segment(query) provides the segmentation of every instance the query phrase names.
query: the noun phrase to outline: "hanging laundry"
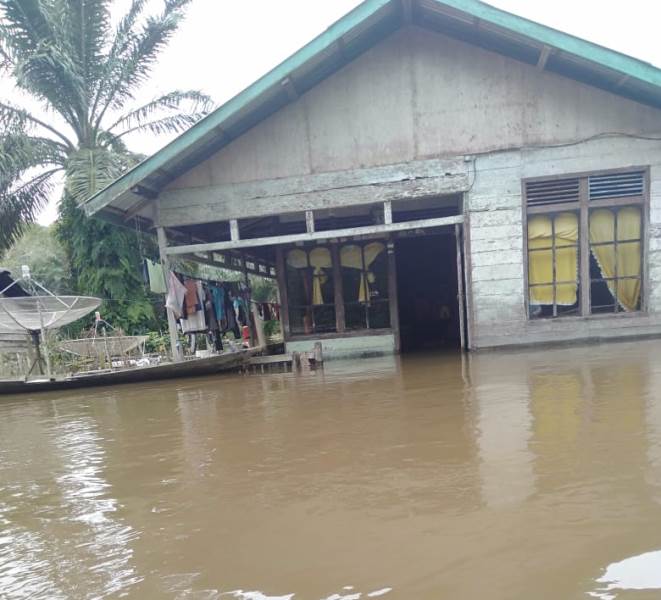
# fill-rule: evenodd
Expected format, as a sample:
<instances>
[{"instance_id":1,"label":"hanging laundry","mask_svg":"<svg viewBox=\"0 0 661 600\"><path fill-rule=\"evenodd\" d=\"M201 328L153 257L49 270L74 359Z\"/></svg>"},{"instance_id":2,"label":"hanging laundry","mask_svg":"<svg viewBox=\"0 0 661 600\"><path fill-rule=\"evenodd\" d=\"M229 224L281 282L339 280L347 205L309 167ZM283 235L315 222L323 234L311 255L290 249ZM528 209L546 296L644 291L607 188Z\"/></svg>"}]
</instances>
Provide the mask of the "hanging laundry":
<instances>
[{"instance_id":1,"label":"hanging laundry","mask_svg":"<svg viewBox=\"0 0 661 600\"><path fill-rule=\"evenodd\" d=\"M187 315L194 313L200 309L201 302L200 302L197 289L197 282L192 279L187 279L184 284L186 288L185 305Z\"/></svg>"},{"instance_id":2,"label":"hanging laundry","mask_svg":"<svg viewBox=\"0 0 661 600\"><path fill-rule=\"evenodd\" d=\"M215 310L215 314L218 321L220 323L226 320L225 301L225 292L224 288L220 286L215 285L210 288L212 296L213 305Z\"/></svg>"},{"instance_id":3,"label":"hanging laundry","mask_svg":"<svg viewBox=\"0 0 661 600\"><path fill-rule=\"evenodd\" d=\"M145 263L147 268L150 289L153 293L162 294L167 293L162 265L158 262L154 262L149 259L145 259Z\"/></svg>"},{"instance_id":4,"label":"hanging laundry","mask_svg":"<svg viewBox=\"0 0 661 600\"><path fill-rule=\"evenodd\" d=\"M168 292L166 300L166 307L172 311L177 319L183 315L183 309L184 301L187 289L179 280L173 272L170 272L168 278Z\"/></svg>"},{"instance_id":5,"label":"hanging laundry","mask_svg":"<svg viewBox=\"0 0 661 600\"><path fill-rule=\"evenodd\" d=\"M218 322L215 313L215 309L213 305L213 298L211 292L211 290L207 288L204 292L204 307L205 317L207 322L208 328L210 331L218 329Z\"/></svg>"},{"instance_id":6,"label":"hanging laundry","mask_svg":"<svg viewBox=\"0 0 661 600\"><path fill-rule=\"evenodd\" d=\"M188 279L185 284L186 290L185 304L187 312L186 318L181 320L182 331L185 333L198 332L206 332L207 328L206 323L204 307L204 293L201 282Z\"/></svg>"},{"instance_id":7,"label":"hanging laundry","mask_svg":"<svg viewBox=\"0 0 661 600\"><path fill-rule=\"evenodd\" d=\"M240 334L233 302L230 294L228 292L225 296L225 312L226 316L225 327L224 331L232 331L238 341Z\"/></svg>"}]
</instances>

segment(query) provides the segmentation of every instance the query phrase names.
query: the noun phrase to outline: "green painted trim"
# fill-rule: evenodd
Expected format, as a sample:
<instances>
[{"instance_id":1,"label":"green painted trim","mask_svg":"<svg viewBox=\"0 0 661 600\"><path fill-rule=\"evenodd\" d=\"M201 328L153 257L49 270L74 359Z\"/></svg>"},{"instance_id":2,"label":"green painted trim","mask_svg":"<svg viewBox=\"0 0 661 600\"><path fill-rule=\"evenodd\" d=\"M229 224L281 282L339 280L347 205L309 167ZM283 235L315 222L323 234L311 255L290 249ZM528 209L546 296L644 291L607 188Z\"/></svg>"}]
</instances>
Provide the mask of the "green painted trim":
<instances>
[{"instance_id":1,"label":"green painted trim","mask_svg":"<svg viewBox=\"0 0 661 600\"><path fill-rule=\"evenodd\" d=\"M568 53L652 85L661 87L661 70L651 64L599 45L499 9L478 0L433 0L439 6L447 6L468 14L491 24L499 26L543 44Z\"/></svg>"},{"instance_id":2,"label":"green painted trim","mask_svg":"<svg viewBox=\"0 0 661 600\"><path fill-rule=\"evenodd\" d=\"M231 117L239 112L319 54L331 47L346 34L363 23L383 8L398 0L365 0L365 1L278 66L150 157L85 202L82 206L88 215L93 215L108 205L116 198L125 193L183 153L192 148ZM536 42L573 55L661 89L661 70L650 64L501 10L477 0L433 0L438 5L452 8L490 24L498 26L528 38Z\"/></svg>"},{"instance_id":3,"label":"green painted trim","mask_svg":"<svg viewBox=\"0 0 661 600\"><path fill-rule=\"evenodd\" d=\"M394 0L366 0L282 63L157 152L85 202L82 206L88 215L94 214L110 203L116 197L126 192L174 158L194 145L202 138L210 134L226 120L283 80L294 71L322 52L331 47L346 34Z\"/></svg>"}]
</instances>

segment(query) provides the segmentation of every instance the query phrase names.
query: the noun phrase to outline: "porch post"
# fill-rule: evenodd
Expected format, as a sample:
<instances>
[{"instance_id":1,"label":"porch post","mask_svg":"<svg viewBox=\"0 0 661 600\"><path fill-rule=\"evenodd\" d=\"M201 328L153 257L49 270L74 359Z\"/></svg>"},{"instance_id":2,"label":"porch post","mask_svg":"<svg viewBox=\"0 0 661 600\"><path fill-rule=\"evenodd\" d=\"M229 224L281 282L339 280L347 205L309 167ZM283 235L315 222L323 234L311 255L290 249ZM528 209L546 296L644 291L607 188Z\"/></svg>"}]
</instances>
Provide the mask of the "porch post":
<instances>
[{"instance_id":1,"label":"porch post","mask_svg":"<svg viewBox=\"0 0 661 600\"><path fill-rule=\"evenodd\" d=\"M170 338L171 352L171 357L174 362L178 362L182 361L181 351L178 344L178 339L176 319L174 313L170 308L166 308L167 312L168 326ZM157 227L157 234L159 249L160 259L163 270L166 290L170 289L168 279L170 271L170 262L166 253L167 241L166 233L163 227Z\"/></svg>"},{"instance_id":2,"label":"porch post","mask_svg":"<svg viewBox=\"0 0 661 600\"><path fill-rule=\"evenodd\" d=\"M280 309L280 314L283 339L286 343L290 338L289 308L286 280L286 266L284 252L282 246L276 246L276 273L280 300L281 304Z\"/></svg>"},{"instance_id":3,"label":"porch post","mask_svg":"<svg viewBox=\"0 0 661 600\"><path fill-rule=\"evenodd\" d=\"M344 333L345 329L345 314L343 286L341 267L341 258L339 245L332 242L331 247L332 267L333 271L334 289L335 294L334 298L336 317L336 329L338 333Z\"/></svg>"},{"instance_id":4,"label":"porch post","mask_svg":"<svg viewBox=\"0 0 661 600\"><path fill-rule=\"evenodd\" d=\"M395 352L400 354L401 348L399 314L397 284L397 273L396 264L395 245L392 239L387 242L388 268L388 292L390 312L390 323L394 334L395 346Z\"/></svg>"},{"instance_id":5,"label":"porch post","mask_svg":"<svg viewBox=\"0 0 661 600\"><path fill-rule=\"evenodd\" d=\"M256 321L253 320L252 301L252 296L247 264L246 261L246 256L243 251L241 254L241 259L243 267L244 283L247 289L246 294L247 305L246 307L247 313L246 317L248 321L249 332L250 336L250 346L254 348L257 337L255 329L256 327Z\"/></svg>"}]
</instances>

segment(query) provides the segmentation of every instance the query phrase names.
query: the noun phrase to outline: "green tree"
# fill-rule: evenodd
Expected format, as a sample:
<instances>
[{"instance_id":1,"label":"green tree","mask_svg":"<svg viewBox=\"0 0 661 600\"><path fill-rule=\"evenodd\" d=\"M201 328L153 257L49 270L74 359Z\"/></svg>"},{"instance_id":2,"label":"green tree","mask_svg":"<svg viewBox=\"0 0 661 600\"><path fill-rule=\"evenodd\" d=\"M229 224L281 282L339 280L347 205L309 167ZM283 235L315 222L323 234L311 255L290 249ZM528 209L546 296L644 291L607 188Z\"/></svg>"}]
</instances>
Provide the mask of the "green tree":
<instances>
[{"instance_id":1,"label":"green tree","mask_svg":"<svg viewBox=\"0 0 661 600\"><path fill-rule=\"evenodd\" d=\"M52 292L60 294L68 293L70 284L70 274L64 248L55 235L55 226L46 227L35 224L28 227L22 236L0 259L0 264L11 271L16 276L20 276L23 264L29 266L32 278Z\"/></svg>"},{"instance_id":2,"label":"green tree","mask_svg":"<svg viewBox=\"0 0 661 600\"><path fill-rule=\"evenodd\" d=\"M189 0L164 0L160 14L146 13L147 0L133 0L126 14L114 25L111 16L112 0L0 0L0 69L12 77L17 89L40 105L38 113L8 101L0 101L0 252L16 241L52 195L58 176L64 176L64 193L61 200L58 233L70 262L73 284L78 291L111 299L105 312L125 328L144 328L155 315L148 293L143 289L139 271L140 235L86 218L78 208L81 202L109 184L141 159L127 148L125 136L138 132L163 134L183 131L211 110L210 98L195 90L169 92L137 108L135 94L148 80L156 59L179 26Z\"/></svg>"}]
</instances>

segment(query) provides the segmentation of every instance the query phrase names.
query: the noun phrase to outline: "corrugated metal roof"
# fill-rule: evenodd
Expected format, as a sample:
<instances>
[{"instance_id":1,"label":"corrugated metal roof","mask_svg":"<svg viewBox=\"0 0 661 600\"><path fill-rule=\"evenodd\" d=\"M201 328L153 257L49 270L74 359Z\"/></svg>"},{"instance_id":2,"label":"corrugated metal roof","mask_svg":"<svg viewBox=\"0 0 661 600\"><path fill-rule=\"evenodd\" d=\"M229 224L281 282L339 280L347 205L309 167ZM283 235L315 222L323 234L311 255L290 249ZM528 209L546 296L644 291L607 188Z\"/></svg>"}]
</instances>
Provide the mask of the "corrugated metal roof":
<instances>
[{"instance_id":1,"label":"corrugated metal roof","mask_svg":"<svg viewBox=\"0 0 661 600\"><path fill-rule=\"evenodd\" d=\"M405 24L413 23L530 64L544 60L546 70L578 80L639 102L661 108L661 69L642 61L501 10L477 0L366 0L281 64L156 153L84 203L84 208L88 215L98 214L109 220L121 223L150 197L154 197L165 185L247 131L291 101L293 96L304 93Z\"/></svg>"}]
</instances>

